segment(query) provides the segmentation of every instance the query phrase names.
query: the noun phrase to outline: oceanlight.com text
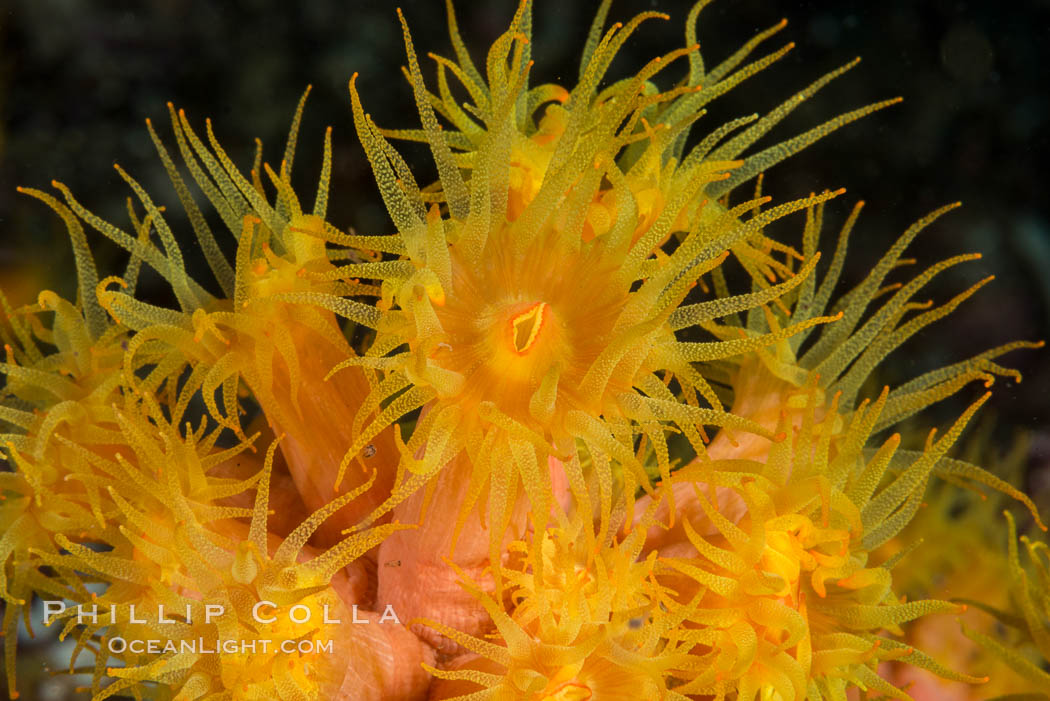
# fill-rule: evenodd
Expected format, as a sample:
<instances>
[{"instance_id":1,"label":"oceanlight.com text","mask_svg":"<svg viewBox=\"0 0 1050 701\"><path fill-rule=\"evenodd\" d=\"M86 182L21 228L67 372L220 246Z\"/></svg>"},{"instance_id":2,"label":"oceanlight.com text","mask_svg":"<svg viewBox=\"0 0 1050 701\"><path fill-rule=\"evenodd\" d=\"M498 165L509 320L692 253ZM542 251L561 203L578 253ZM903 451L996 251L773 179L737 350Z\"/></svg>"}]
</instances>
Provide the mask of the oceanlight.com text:
<instances>
[{"instance_id":1,"label":"oceanlight.com text","mask_svg":"<svg viewBox=\"0 0 1050 701\"><path fill-rule=\"evenodd\" d=\"M158 655L163 654L246 654L297 653L302 654L333 653L334 641L315 637L288 637L244 639L201 637L186 639L131 639L123 637L113 637L106 640L107 651L117 655L125 653ZM75 619L78 625L114 625L118 622L147 625L184 625L202 621L206 625L220 621L226 613L226 607L220 604L196 605L187 605L183 611L175 612L161 605L150 611L132 604L100 608L98 604L69 607L62 600L44 600L44 623L49 626L56 617ZM401 622L392 606L387 605L377 620L360 617L357 604L350 608L350 618L346 620L333 616L327 603L318 610L304 604L291 606L277 615L277 604L264 600L256 603L251 610L251 617L263 633L268 625L288 623L300 625L312 623L316 626L349 624L356 625L395 623ZM148 613L154 613L156 618L149 618Z\"/></svg>"}]
</instances>

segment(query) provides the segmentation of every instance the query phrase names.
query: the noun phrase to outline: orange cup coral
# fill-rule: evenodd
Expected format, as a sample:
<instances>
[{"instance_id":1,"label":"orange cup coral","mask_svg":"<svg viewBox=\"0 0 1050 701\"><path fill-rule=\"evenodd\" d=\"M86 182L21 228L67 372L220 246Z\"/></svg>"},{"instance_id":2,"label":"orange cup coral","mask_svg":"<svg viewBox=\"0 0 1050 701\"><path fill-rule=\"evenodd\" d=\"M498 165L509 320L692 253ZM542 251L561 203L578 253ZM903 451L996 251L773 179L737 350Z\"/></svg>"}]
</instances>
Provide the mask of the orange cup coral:
<instances>
[{"instance_id":1,"label":"orange cup coral","mask_svg":"<svg viewBox=\"0 0 1050 701\"><path fill-rule=\"evenodd\" d=\"M63 200L26 188L64 219L76 256L80 288L75 303L41 292L37 306L5 309L0 420L10 472L0 473L0 598L4 599L5 667L12 698L19 620L29 623L35 595L89 657L94 700L121 694L177 699L427 699L842 701L859 692L910 699L880 663L893 662L971 685L984 680L979 670L951 670L904 640L910 621L962 611L962 602L901 599L894 579L906 551L881 559L878 549L913 521L931 481L1000 491L1021 503L1044 526L1033 501L1001 477L948 454L987 393L917 451L886 431L970 384L1019 375L994 361L1027 341L1001 346L879 392L869 380L902 342L967 301L987 278L938 307L914 298L937 274L978 255L948 257L903 283L886 282L912 240L954 205L935 211L908 229L852 291L836 293L857 204L830 254L821 256L824 210L842 189L775 204L762 194L761 173L840 127L898 100L859 107L762 151L752 144L856 61L821 77L763 116L743 116L692 138L706 105L785 55L791 45L752 61L749 55L785 26L778 23L711 68L695 43L702 0L688 13L685 45L655 57L626 79L608 82L608 69L624 44L659 12L606 26L611 2L600 3L575 84L531 86L533 2L521 0L508 28L491 46L482 72L473 62L448 3L454 60L437 56L437 94L427 89L405 17L400 15L420 130L385 130L374 124L351 77L349 109L395 231L366 237L327 222L332 161L329 129L312 209L305 209L290 180L305 97L298 107L279 169L263 163L261 144L247 176L227 155L208 124L202 140L182 112L169 107L179 166L150 124L148 129L216 285L192 279L169 218L137 181L118 167L135 196L129 231L100 219L57 182ZM1012 533L1008 565L1023 615L1010 617L1045 654L1045 548L1029 544L1034 580L1022 569ZM84 223L126 249L131 259L123 275L99 278L86 241ZM422 141L431 149L439 181L422 187L388 138ZM144 264L170 285L174 308L147 302L135 290ZM1036 680L1042 670L977 630L970 635ZM805 217L799 247L781 240L771 224ZM231 237L232 258L212 231L218 225ZM202 211L190 185L211 205Z\"/></svg>"}]
</instances>

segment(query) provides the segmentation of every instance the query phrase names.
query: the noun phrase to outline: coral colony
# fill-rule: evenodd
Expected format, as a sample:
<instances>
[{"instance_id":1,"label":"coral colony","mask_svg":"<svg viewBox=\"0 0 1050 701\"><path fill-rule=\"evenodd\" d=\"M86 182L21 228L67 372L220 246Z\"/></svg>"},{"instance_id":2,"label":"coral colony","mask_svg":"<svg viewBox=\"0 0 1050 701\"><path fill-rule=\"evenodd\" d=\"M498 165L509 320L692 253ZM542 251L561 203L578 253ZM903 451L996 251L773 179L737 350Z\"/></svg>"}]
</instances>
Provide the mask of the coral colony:
<instances>
[{"instance_id":1,"label":"coral colony","mask_svg":"<svg viewBox=\"0 0 1050 701\"><path fill-rule=\"evenodd\" d=\"M712 125L705 106L783 57L792 46L751 58L785 23L762 32L721 63L708 63L695 40L704 0L686 17L685 41L615 82L605 72L631 34L667 16L652 11L609 25L607 0L599 6L573 85L530 85L532 2L524 0L481 64L473 60L447 7L454 58L433 55L437 80L425 81L404 17L407 70L422 128L390 131L374 124L351 77L349 110L392 223L390 234L362 235L326 221L332 153L327 132L316 192L294 192L290 184L304 97L277 167L257 155L248 169L233 163L212 133L172 106L169 129L146 125L184 212L165 210L119 165L132 195L125 225L103 221L58 181L51 191L21 187L64 219L75 254L79 288L71 301L45 289L31 305L4 304L1 423L8 471L0 473L0 582L8 694L15 699L18 632L52 624L76 642L68 671L88 675L90 698L208 699L739 700L910 698L925 684L951 683L978 698L993 666L1014 681L1004 694L1050 690L1050 561L1045 543L1017 535L1014 516L996 526L1011 542L997 557L1012 596L970 604L987 622L959 624L966 602L902 596L898 583L922 566L922 530L908 529L929 491L992 490L1021 505L1021 526L1046 529L1030 499L993 473L948 453L989 394L907 450L897 428L936 401L1017 373L999 364L1000 355L1043 344L1018 340L887 388L877 382L880 364L908 337L962 305L988 278L936 306L917 295L936 275L980 256L954 255L898 282L910 242L957 205L931 212L899 236L852 290L837 285L861 203L829 234L843 189L779 203L761 193L761 173L838 129L897 100L857 108L761 151L751 145L856 61L820 77L770 112ZM909 634L929 622L951 629L982 663L938 657ZM421 185L393 144L406 139L428 144L440 179ZM98 272L87 241L101 233L130 254L124 270ZM144 265L167 281L175 304L160 307L135 293ZM210 267L209 280L190 278L180 250L199 245ZM771 238L770 223L797 223L793 241Z\"/></svg>"}]
</instances>

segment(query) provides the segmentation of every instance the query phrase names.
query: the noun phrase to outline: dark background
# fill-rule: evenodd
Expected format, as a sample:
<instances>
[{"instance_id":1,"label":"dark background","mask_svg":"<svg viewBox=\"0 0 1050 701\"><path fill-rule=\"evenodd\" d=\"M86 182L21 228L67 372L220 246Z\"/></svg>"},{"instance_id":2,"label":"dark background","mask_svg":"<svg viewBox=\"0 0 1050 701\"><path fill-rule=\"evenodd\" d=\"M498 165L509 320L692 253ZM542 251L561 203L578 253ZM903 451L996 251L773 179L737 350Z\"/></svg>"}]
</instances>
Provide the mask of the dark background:
<instances>
[{"instance_id":1,"label":"dark background","mask_svg":"<svg viewBox=\"0 0 1050 701\"><path fill-rule=\"evenodd\" d=\"M894 355L884 378L893 383L1010 340L1050 337L1050 243L1045 168L1050 152L1050 98L1043 83L1050 60L1050 1L816 0L805 1L717 0L701 14L699 36L707 65L715 65L754 33L787 16L790 25L758 51L760 56L792 40L799 45L788 57L719 101L699 129L705 132L723 120L772 107L827 71L860 54L865 61L803 106L758 146L774 143L841 112L898 94L905 102L853 124L769 172L766 189L779 200L842 185L850 191L828 209L826 237L831 237L855 199L868 201L853 239L846 280L855 283L908 224L939 205L961 199L965 206L940 221L909 249L924 265L961 252L982 251L986 258L941 276L929 291L940 302L991 272L998 278L948 319L925 331ZM311 204L325 126L333 125L334 163L329 217L336 225L382 234L390 228L351 122L347 81L356 70L365 107L382 126L411 127L419 124L410 89L398 72L405 56L393 3L368 0L333 2L158 0L142 1L0 0L0 283L16 304L30 301L42 285L73 295L72 260L63 224L43 204L14 192L17 185L48 189L53 177L69 185L85 205L123 227L126 186L110 165L117 161L174 213L180 210L142 122L149 116L172 148L165 102L185 108L201 134L205 117L213 117L219 139L237 163L248 169L255 136L263 138L268 160L278 164L296 99L309 82L314 86L301 133L294 183ZM1016 352L1004 362L1025 372L1024 384L1000 380L986 414L996 416L1004 440L1017 428L1033 435L1028 489L1050 491L1050 350ZM582 45L596 2L536 0L533 82L574 83ZM627 19L643 9L664 9L672 20L648 22L628 43L611 72L623 75L657 54L684 45L683 24L691 2L677 0L616 0L611 19ZM516 4L510 0L457 3L462 30L480 66L489 43L505 29ZM441 1L401 0L425 69L432 76L426 51L452 56ZM88 232L103 274L121 272L125 255L94 232ZM942 425L984 389L972 387L931 416ZM404 148L410 162L427 182L430 163L424 150Z\"/></svg>"}]
</instances>

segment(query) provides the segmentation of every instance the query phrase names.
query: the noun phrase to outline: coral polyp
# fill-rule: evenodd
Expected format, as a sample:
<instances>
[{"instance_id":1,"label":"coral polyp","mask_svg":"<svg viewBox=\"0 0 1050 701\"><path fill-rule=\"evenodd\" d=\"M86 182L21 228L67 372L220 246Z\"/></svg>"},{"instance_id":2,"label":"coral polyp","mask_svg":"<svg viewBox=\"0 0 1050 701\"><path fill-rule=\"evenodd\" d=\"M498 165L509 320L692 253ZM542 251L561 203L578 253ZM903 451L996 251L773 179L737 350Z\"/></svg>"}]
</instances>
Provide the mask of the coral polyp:
<instances>
[{"instance_id":1,"label":"coral polyp","mask_svg":"<svg viewBox=\"0 0 1050 701\"><path fill-rule=\"evenodd\" d=\"M345 362L381 370L380 396L369 404L390 403L384 413L364 429L342 467L383 427L422 405L430 407L405 450L414 488L466 447L478 487L500 479L499 492L514 491L519 479L536 515L546 514L549 488L542 487L548 457L569 461L580 444L597 466L618 461L628 508L636 485L648 486L629 436L639 431L662 447L667 425L681 431L702 453L702 425L726 425L773 437L758 426L726 412L708 383L690 363L742 354L832 318L817 317L775 333L726 342L684 342L674 333L762 303L755 298L733 297L672 327L667 323L700 278L722 264L729 247L756 237L769 222L833 197L835 192L787 203L748 217L761 198L705 218L704 187L724 180L743 163L705 158L703 143L679 166L672 160L662 169L663 189L644 188L646 166L660 163L693 118L666 125L659 135L643 121L645 113L682 95L682 88L659 93L648 80L697 48L678 50L651 62L636 77L599 92L598 84L619 47L652 12L602 34L598 24L577 87L528 89L531 5L522 2L511 26L490 49L487 85L462 51L459 65L438 58L443 101L427 93L404 18L410 77L424 128L409 135L427 140L441 176L439 191L418 188L401 159L366 114L351 80L355 121L398 233L386 250L404 249L412 266L388 267L381 276L385 317L365 357ZM443 71L447 68L461 78L476 101L467 114L450 101ZM467 139L446 138L431 103L439 105ZM634 169L619 163L637 145L645 146ZM664 388L673 379L693 401L687 403ZM496 475L489 461L514 465L508 476ZM657 449L664 478L670 470L666 447ZM611 485L608 474L598 480L607 500ZM545 116L535 125L533 114L547 104Z\"/></svg>"},{"instance_id":2,"label":"coral polyp","mask_svg":"<svg viewBox=\"0 0 1050 701\"><path fill-rule=\"evenodd\" d=\"M949 431L887 484L877 490L898 450L900 435L889 436L866 461L861 451L886 404L885 392L876 403L860 408L845 427L834 410L818 422L814 421L816 390L801 390L797 398L805 400L802 421L793 438L774 446L764 462L700 465L681 470L675 477L691 485L707 521L685 525L688 547L679 549L680 555L660 559L679 594L702 596L695 618L688 616L685 623L697 628L709 666L686 687L691 691L724 694L732 690L745 699L757 692L778 694L782 698L837 698L853 683L899 697L900 692L874 674L873 668L879 660L899 659L935 670L938 674L977 683L977 678L955 676L914 649L875 632L889 630L921 616L962 610L946 601L897 602L891 588L893 562L872 563L870 552L894 535L913 517L933 466L987 396L971 406ZM704 493L704 485L723 488L746 505L745 515L734 523L719 513L717 496ZM740 623L751 629L743 636Z\"/></svg>"},{"instance_id":3,"label":"coral polyp","mask_svg":"<svg viewBox=\"0 0 1050 701\"><path fill-rule=\"evenodd\" d=\"M552 700L620 697L627 688L648 698L685 699L668 688L669 672L687 660L688 644L666 639L674 623L660 615L661 596L668 596L654 580L655 554L640 558L645 532L639 529L625 539L596 547L596 534L587 513L576 510L571 516L562 515L562 525L531 535L528 539L511 543L509 549L520 557L502 572L511 605L496 601L460 571L464 586L481 601L492 617L503 646L472 637L431 620L423 622L458 641L467 652L451 661L447 670L432 670L437 678L432 690L432 699L474 698Z\"/></svg>"},{"instance_id":4,"label":"coral polyp","mask_svg":"<svg viewBox=\"0 0 1050 701\"><path fill-rule=\"evenodd\" d=\"M426 80L406 17L398 11L419 128L383 129L371 118L356 73L349 80L349 113L389 217L389 231L363 235L332 222L333 131L324 133L320 169L306 198L291 179L307 95L300 101L278 166L266 162L260 141L248 169L233 162L208 119L200 136L185 113L169 103L170 136L146 127L182 211L164 207L124 168L130 226L122 228L93 213L70 187L19 188L58 214L72 242L79 285L71 301L51 291L3 306L0 420L7 469L0 474L0 588L8 694L17 699L18 636L53 624L75 642L68 672L90 674L90 698L433 700L844 701L877 696L911 700L912 680L980 687L987 675L922 634L948 628L1017 672L994 689L1046 677L1046 548L1026 535L1027 566L1021 563L1015 523L1046 530L1038 505L1003 473L951 452L997 383L1021 378L998 358L1042 343L1017 340L883 386L905 343L967 303L992 277L973 282L939 305L920 298L937 277L981 255L950 255L898 283L910 244L957 205L943 206L907 228L849 291L839 290L851 232L864 226L857 203L831 246L822 231L845 189L828 186L787 201L763 193L765 172L847 124L897 103L898 97L855 107L774 145L755 149L778 124L858 61L830 71L768 111L710 124L705 110L789 53L791 45L751 58L786 22L762 31L719 64L709 64L696 41L704 0L686 15L685 40L616 78L626 45L670 17L654 11L609 24L610 0L599 3L574 83L534 85L533 2L524 0L478 65L447 1L453 59L432 54L437 81ZM940 510L921 512L934 482L937 498L991 489L1011 507L1009 548L986 556L1011 582L1011 600L942 591L938 558L908 558L944 533ZM91 231L110 239L129 256L123 271L99 273L88 244ZM922 412L973 388L984 386L938 434ZM425 144L438 177L422 184L397 141ZM139 289L144 268L164 282L164 294ZM980 629L954 621L968 609L989 618ZM187 261L190 246L204 255L206 274Z\"/></svg>"}]
</instances>

